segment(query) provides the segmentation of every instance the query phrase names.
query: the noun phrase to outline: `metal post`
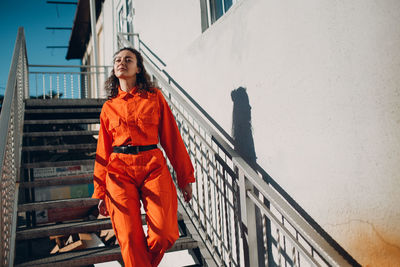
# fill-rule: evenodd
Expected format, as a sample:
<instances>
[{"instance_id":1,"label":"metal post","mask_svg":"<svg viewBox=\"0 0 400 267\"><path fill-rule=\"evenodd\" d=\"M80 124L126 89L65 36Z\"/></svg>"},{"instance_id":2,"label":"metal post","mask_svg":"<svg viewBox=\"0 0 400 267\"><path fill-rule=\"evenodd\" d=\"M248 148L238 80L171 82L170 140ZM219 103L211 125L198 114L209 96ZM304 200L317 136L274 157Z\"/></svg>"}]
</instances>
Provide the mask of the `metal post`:
<instances>
[{"instance_id":1,"label":"metal post","mask_svg":"<svg viewBox=\"0 0 400 267\"><path fill-rule=\"evenodd\" d=\"M111 2L112 8L112 36L116 36L116 34L115 15L116 9L114 7L114 1L116 0L112 0ZM113 54L116 50L116 44L118 48L118 38L112 38L113 40Z\"/></svg>"},{"instance_id":2,"label":"metal post","mask_svg":"<svg viewBox=\"0 0 400 267\"><path fill-rule=\"evenodd\" d=\"M95 65L98 66L98 61L97 42L96 22L95 0L90 0L90 10L91 24L91 28L93 44L93 50ZM96 72L94 81L95 91L95 98L98 98L100 94L99 92L98 83L98 79L97 74Z\"/></svg>"},{"instance_id":3,"label":"metal post","mask_svg":"<svg viewBox=\"0 0 400 267\"><path fill-rule=\"evenodd\" d=\"M236 165L237 169L238 179L240 198L241 220L243 224L247 230L247 240L243 240L244 256L245 257L244 262L245 266L255 267L259 266L258 248L257 241L256 220L255 205L251 200L247 198L247 191L252 190L253 186L249 181L247 181L243 171L240 167Z\"/></svg>"}]
</instances>

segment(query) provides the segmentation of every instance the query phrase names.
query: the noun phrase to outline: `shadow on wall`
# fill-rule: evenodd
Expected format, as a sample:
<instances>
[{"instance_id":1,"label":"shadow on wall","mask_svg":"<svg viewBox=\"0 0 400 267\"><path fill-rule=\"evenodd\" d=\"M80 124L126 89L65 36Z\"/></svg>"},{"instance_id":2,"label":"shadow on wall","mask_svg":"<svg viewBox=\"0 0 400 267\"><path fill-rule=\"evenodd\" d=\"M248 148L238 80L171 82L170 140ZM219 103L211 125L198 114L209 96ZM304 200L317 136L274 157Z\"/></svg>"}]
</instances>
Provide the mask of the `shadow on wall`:
<instances>
[{"instance_id":1,"label":"shadow on wall","mask_svg":"<svg viewBox=\"0 0 400 267\"><path fill-rule=\"evenodd\" d=\"M233 103L232 135L233 136L235 149L238 153L253 169L257 169L255 148L252 134L251 117L251 107L249 103L248 95L245 87L239 87L231 92L231 96ZM263 230L262 218L260 210L257 207L256 212L257 238L257 247L264 247L262 228ZM258 260L260 263L265 262L263 253L258 253ZM270 234L271 229L269 224L267 224L267 232ZM271 249L268 253L268 258L272 260ZM271 241L271 238L267 239Z\"/></svg>"},{"instance_id":2,"label":"shadow on wall","mask_svg":"<svg viewBox=\"0 0 400 267\"><path fill-rule=\"evenodd\" d=\"M231 96L233 103L232 135L234 140L235 150L245 159L248 164L254 168L256 167L256 156L253 138L252 134L251 117L251 107L249 103L248 95L245 87L239 87L231 92Z\"/></svg>"}]
</instances>

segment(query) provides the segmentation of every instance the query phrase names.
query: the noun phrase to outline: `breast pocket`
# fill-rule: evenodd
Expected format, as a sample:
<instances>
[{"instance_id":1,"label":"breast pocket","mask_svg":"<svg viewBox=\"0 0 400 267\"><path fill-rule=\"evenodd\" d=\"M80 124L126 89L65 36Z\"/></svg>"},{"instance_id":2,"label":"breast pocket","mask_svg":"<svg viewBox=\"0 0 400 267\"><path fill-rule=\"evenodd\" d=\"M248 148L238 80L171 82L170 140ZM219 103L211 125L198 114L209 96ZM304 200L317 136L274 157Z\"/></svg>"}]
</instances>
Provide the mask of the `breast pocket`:
<instances>
[{"instance_id":1,"label":"breast pocket","mask_svg":"<svg viewBox=\"0 0 400 267\"><path fill-rule=\"evenodd\" d=\"M146 124L150 124L154 125L158 124L158 113L156 112L151 112L149 113L141 113L138 115L138 119L141 123Z\"/></svg>"},{"instance_id":2,"label":"breast pocket","mask_svg":"<svg viewBox=\"0 0 400 267\"><path fill-rule=\"evenodd\" d=\"M143 99L138 107L138 109L137 118L140 124L147 125L157 125L159 120L159 111L158 104L155 97L151 97L148 99Z\"/></svg>"},{"instance_id":3,"label":"breast pocket","mask_svg":"<svg viewBox=\"0 0 400 267\"><path fill-rule=\"evenodd\" d=\"M114 120L110 121L108 131L112 134L113 138L114 140L115 138L118 133L118 128L120 128L121 124L121 122L119 118L118 120Z\"/></svg>"}]
</instances>

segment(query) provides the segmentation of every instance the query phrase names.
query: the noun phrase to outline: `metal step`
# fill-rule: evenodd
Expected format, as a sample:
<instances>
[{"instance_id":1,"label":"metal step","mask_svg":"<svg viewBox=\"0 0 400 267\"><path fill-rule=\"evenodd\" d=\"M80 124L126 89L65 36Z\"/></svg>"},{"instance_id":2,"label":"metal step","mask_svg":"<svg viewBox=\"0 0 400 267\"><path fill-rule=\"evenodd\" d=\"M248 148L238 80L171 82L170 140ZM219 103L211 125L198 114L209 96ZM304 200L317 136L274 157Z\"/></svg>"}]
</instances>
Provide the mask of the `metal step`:
<instances>
[{"instance_id":1,"label":"metal step","mask_svg":"<svg viewBox=\"0 0 400 267\"><path fill-rule=\"evenodd\" d=\"M119 245L115 247L105 247L93 248L79 251L67 252L44 258L23 263L15 265L17 267L34 266L47 267L51 267L55 266L59 267L68 266L82 266L111 261L122 260L122 258ZM171 248L166 252L171 252L181 250L189 249L193 249L198 247L197 241L196 241L189 237L180 237L177 241L172 248Z\"/></svg>"},{"instance_id":2,"label":"metal step","mask_svg":"<svg viewBox=\"0 0 400 267\"><path fill-rule=\"evenodd\" d=\"M25 106L26 108L39 107L52 107L69 106L73 107L74 106L82 106L86 107L91 106L97 106L101 107L107 99L26 99L25 102Z\"/></svg>"},{"instance_id":3,"label":"metal step","mask_svg":"<svg viewBox=\"0 0 400 267\"><path fill-rule=\"evenodd\" d=\"M27 132L23 133L23 136L26 137L43 137L62 136L74 136L93 135L98 135L98 131L91 131L84 130L80 131L64 131L44 132Z\"/></svg>"},{"instance_id":4,"label":"metal step","mask_svg":"<svg viewBox=\"0 0 400 267\"><path fill-rule=\"evenodd\" d=\"M84 221L72 222L58 224L46 225L28 229L18 229L16 233L16 240L25 240L39 238L47 237L55 235L67 235L79 233L87 233L96 232L101 230L112 229L111 221L108 217L104 219L100 219L88 221ZM141 214L142 225L146 225L146 214ZM178 220L182 220L182 216L178 213Z\"/></svg>"},{"instance_id":5,"label":"metal step","mask_svg":"<svg viewBox=\"0 0 400 267\"><path fill-rule=\"evenodd\" d=\"M100 114L101 110L101 108L52 108L48 109L29 109L25 110L25 114L37 114L52 113L50 114L59 113L96 113Z\"/></svg>"},{"instance_id":6,"label":"metal step","mask_svg":"<svg viewBox=\"0 0 400 267\"><path fill-rule=\"evenodd\" d=\"M55 235L67 235L79 233L87 233L96 232L101 230L112 229L112 224L109 218L100 219L88 221L84 221L72 222L58 224L46 225L28 229L17 229L16 236L16 240L25 240L39 238L47 237ZM146 225L146 215L142 213L141 217L142 225ZM183 219L182 215L178 214L178 221Z\"/></svg>"},{"instance_id":7,"label":"metal step","mask_svg":"<svg viewBox=\"0 0 400 267\"><path fill-rule=\"evenodd\" d=\"M98 118L93 118L91 119L61 119L41 120L25 120L24 123L26 125L48 124L93 124L100 123L100 119Z\"/></svg>"},{"instance_id":8,"label":"metal step","mask_svg":"<svg viewBox=\"0 0 400 267\"><path fill-rule=\"evenodd\" d=\"M89 184L93 182L93 175L92 173L90 174L82 175L70 176L66 176L47 178L41 178L34 181L28 182L20 182L19 185L20 188L34 188L43 187L64 185L85 184Z\"/></svg>"},{"instance_id":9,"label":"metal step","mask_svg":"<svg viewBox=\"0 0 400 267\"><path fill-rule=\"evenodd\" d=\"M99 201L98 199L88 198L79 198L75 199L70 199L58 200L28 203L18 205L18 212L31 211L38 211L47 209L60 208L67 208L86 207L90 207L97 206Z\"/></svg>"},{"instance_id":10,"label":"metal step","mask_svg":"<svg viewBox=\"0 0 400 267\"><path fill-rule=\"evenodd\" d=\"M51 167L69 166L84 165L93 165L95 160L93 159L87 159L85 160L79 160L63 161L43 162L27 163L23 163L22 166L24 168L28 168L26 169L32 168Z\"/></svg>"},{"instance_id":11,"label":"metal step","mask_svg":"<svg viewBox=\"0 0 400 267\"><path fill-rule=\"evenodd\" d=\"M55 145L35 146L26 146L22 147L22 151L39 151L58 150L74 150L72 149L80 150L84 150L95 151L97 147L97 143L90 143L88 144L81 144L61 145Z\"/></svg>"},{"instance_id":12,"label":"metal step","mask_svg":"<svg viewBox=\"0 0 400 267\"><path fill-rule=\"evenodd\" d=\"M67 235L79 233L89 233L112 228L112 225L110 219L102 219L87 221L73 222L57 224L41 226L36 228L26 229L17 230L16 235L16 240L25 240L52 236L59 235ZM143 216L142 220L145 218Z\"/></svg>"}]
</instances>

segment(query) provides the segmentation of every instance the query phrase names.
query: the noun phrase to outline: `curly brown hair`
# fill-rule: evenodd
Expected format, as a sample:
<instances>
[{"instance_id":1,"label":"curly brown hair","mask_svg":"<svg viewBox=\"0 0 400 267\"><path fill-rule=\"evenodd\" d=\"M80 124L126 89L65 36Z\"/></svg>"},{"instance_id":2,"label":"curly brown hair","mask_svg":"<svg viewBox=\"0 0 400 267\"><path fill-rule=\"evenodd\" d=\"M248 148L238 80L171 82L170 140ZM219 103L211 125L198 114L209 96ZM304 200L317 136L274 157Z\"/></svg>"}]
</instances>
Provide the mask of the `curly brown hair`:
<instances>
[{"instance_id":1,"label":"curly brown hair","mask_svg":"<svg viewBox=\"0 0 400 267\"><path fill-rule=\"evenodd\" d=\"M133 48L129 47L123 47L114 54L114 58L122 51L127 50L135 54L137 61L137 66L140 71L136 76L136 84L139 91L154 92L156 85L151 81L150 77L145 68L143 64L143 58L140 52ZM106 89L108 99L114 98L118 95L119 79L115 75L113 68L108 78L105 82L105 91Z\"/></svg>"}]
</instances>

